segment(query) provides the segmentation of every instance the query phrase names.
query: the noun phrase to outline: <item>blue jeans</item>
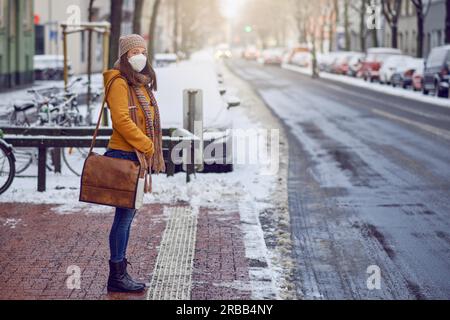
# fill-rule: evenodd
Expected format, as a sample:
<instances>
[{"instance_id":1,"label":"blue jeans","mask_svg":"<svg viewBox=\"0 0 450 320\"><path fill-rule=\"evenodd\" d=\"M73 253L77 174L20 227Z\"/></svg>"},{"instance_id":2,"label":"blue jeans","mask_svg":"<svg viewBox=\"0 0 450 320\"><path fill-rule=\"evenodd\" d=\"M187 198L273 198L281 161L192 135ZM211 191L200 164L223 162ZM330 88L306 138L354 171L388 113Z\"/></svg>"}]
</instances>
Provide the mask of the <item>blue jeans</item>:
<instances>
[{"instance_id":1,"label":"blue jeans","mask_svg":"<svg viewBox=\"0 0 450 320\"><path fill-rule=\"evenodd\" d=\"M121 262L126 256L126 251L130 234L131 225L137 210L118 207L116 207L114 221L111 228L109 236L110 256L110 260L113 262ZM103 156L138 161L136 154L133 152L111 149L107 149Z\"/></svg>"}]
</instances>

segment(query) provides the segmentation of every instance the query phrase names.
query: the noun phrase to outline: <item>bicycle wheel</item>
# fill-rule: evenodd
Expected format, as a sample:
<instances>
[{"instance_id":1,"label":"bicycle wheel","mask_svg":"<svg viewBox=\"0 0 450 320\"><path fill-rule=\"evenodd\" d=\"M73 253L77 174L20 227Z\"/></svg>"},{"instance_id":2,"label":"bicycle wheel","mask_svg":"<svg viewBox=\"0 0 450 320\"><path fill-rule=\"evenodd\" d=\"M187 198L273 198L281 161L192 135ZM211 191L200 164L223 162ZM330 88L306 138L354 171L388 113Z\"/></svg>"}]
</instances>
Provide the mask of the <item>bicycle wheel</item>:
<instances>
[{"instance_id":1,"label":"bicycle wheel","mask_svg":"<svg viewBox=\"0 0 450 320\"><path fill-rule=\"evenodd\" d=\"M35 156L35 152L36 152L35 148L15 148L16 168L16 173L19 174L24 172L32 163Z\"/></svg>"},{"instance_id":2,"label":"bicycle wheel","mask_svg":"<svg viewBox=\"0 0 450 320\"><path fill-rule=\"evenodd\" d=\"M82 172L85 160L88 156L89 148L64 148L62 153L63 155L63 160L71 172L80 177ZM106 153L106 148L97 148L93 150L100 154Z\"/></svg>"},{"instance_id":3,"label":"bicycle wheel","mask_svg":"<svg viewBox=\"0 0 450 320\"><path fill-rule=\"evenodd\" d=\"M12 154L4 145L0 143L0 194L4 193L10 186L15 176L15 162Z\"/></svg>"},{"instance_id":4,"label":"bicycle wheel","mask_svg":"<svg viewBox=\"0 0 450 320\"><path fill-rule=\"evenodd\" d=\"M37 165L38 161L38 148L15 148L16 168L16 174L20 174L27 170L33 162ZM52 172L56 171L53 159L52 148L47 148L46 163L46 169Z\"/></svg>"}]
</instances>

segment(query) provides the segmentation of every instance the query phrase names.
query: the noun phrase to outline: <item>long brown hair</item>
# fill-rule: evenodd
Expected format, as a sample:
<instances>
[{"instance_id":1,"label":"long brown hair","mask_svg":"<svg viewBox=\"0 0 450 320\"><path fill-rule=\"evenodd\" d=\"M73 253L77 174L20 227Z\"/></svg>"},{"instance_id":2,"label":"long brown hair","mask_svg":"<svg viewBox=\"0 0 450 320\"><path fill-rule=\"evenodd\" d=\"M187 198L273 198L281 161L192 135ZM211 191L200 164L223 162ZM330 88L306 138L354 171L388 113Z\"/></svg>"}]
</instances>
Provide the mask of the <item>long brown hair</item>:
<instances>
[{"instance_id":1,"label":"long brown hair","mask_svg":"<svg viewBox=\"0 0 450 320\"><path fill-rule=\"evenodd\" d=\"M119 69L122 74L128 80L129 84L134 85L139 85L140 83L136 75L136 71L132 67L128 60L127 54L123 54L120 59L120 65ZM147 58L147 62L145 68L139 73L149 76L151 80L149 84L150 89L156 91L157 89L157 83L156 74L154 70L150 64L148 57Z\"/></svg>"}]
</instances>

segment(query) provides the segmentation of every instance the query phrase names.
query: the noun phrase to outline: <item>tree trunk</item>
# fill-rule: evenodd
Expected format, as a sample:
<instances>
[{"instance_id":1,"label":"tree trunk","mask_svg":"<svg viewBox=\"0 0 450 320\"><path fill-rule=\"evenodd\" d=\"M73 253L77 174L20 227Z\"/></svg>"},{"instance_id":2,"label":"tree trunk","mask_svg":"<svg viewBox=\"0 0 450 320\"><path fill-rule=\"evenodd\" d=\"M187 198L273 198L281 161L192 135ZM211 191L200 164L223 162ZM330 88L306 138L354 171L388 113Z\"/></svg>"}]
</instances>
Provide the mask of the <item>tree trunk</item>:
<instances>
[{"instance_id":1,"label":"tree trunk","mask_svg":"<svg viewBox=\"0 0 450 320\"><path fill-rule=\"evenodd\" d=\"M391 44L392 48L398 48L398 26L396 21L391 27Z\"/></svg>"},{"instance_id":2,"label":"tree trunk","mask_svg":"<svg viewBox=\"0 0 450 320\"><path fill-rule=\"evenodd\" d=\"M418 29L417 36L417 56L418 58L422 58L423 56L423 50L424 30L424 18L423 13L418 11L417 14L417 31Z\"/></svg>"},{"instance_id":3,"label":"tree trunk","mask_svg":"<svg viewBox=\"0 0 450 320\"><path fill-rule=\"evenodd\" d=\"M359 28L360 42L360 48L362 52L365 52L366 50L366 24L365 20L366 8L366 0L359 0L361 1L360 14L360 24Z\"/></svg>"},{"instance_id":4,"label":"tree trunk","mask_svg":"<svg viewBox=\"0 0 450 320\"><path fill-rule=\"evenodd\" d=\"M152 13L149 32L149 36L148 53L150 61L152 62L154 58L155 54L155 33L156 29L157 19L159 8L161 1L159 0L154 0Z\"/></svg>"},{"instance_id":5,"label":"tree trunk","mask_svg":"<svg viewBox=\"0 0 450 320\"><path fill-rule=\"evenodd\" d=\"M112 68L114 64L118 57L119 40L121 33L122 11L123 0L112 0L111 3L110 17L111 29L110 45L109 58L109 67Z\"/></svg>"},{"instance_id":6,"label":"tree trunk","mask_svg":"<svg viewBox=\"0 0 450 320\"><path fill-rule=\"evenodd\" d=\"M375 29L371 30L372 37L373 47L379 47L378 35L377 30L378 29Z\"/></svg>"},{"instance_id":7,"label":"tree trunk","mask_svg":"<svg viewBox=\"0 0 450 320\"><path fill-rule=\"evenodd\" d=\"M346 51L350 51L351 47L350 27L349 14L349 0L345 0L344 5L344 20L345 40L345 47Z\"/></svg>"},{"instance_id":8,"label":"tree trunk","mask_svg":"<svg viewBox=\"0 0 450 320\"><path fill-rule=\"evenodd\" d=\"M445 27L446 33L445 40L446 44L450 44L450 0L446 0L446 20Z\"/></svg>"},{"instance_id":9,"label":"tree trunk","mask_svg":"<svg viewBox=\"0 0 450 320\"><path fill-rule=\"evenodd\" d=\"M144 0L135 0L134 12L133 19L133 33L137 34L141 34L141 24L142 16L143 4Z\"/></svg>"},{"instance_id":10,"label":"tree trunk","mask_svg":"<svg viewBox=\"0 0 450 320\"><path fill-rule=\"evenodd\" d=\"M177 53L178 51L178 45L179 25L179 0L174 0L174 9L173 7L174 12L173 39L173 47L174 53Z\"/></svg>"},{"instance_id":11,"label":"tree trunk","mask_svg":"<svg viewBox=\"0 0 450 320\"><path fill-rule=\"evenodd\" d=\"M325 29L325 23L321 23L320 30L320 47L321 53L324 53L324 45Z\"/></svg>"},{"instance_id":12,"label":"tree trunk","mask_svg":"<svg viewBox=\"0 0 450 320\"><path fill-rule=\"evenodd\" d=\"M333 8L332 12L330 19L329 39L330 43L329 49L330 53L334 48L334 32L339 22L339 5L338 0L334 0L333 3Z\"/></svg>"},{"instance_id":13,"label":"tree trunk","mask_svg":"<svg viewBox=\"0 0 450 320\"><path fill-rule=\"evenodd\" d=\"M400 16L402 4L402 0L382 0L381 4L382 6L382 10L387 22L391 29L391 44L392 48L398 48L398 21Z\"/></svg>"}]
</instances>

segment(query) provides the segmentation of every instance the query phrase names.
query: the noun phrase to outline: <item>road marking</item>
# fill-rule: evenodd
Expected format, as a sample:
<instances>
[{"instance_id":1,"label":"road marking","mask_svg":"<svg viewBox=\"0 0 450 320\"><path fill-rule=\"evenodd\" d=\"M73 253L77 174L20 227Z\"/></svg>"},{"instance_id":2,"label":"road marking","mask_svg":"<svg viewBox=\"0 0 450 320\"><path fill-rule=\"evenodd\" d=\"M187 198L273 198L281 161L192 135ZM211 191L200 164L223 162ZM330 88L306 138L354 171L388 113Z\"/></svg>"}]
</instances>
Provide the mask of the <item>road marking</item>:
<instances>
[{"instance_id":1,"label":"road marking","mask_svg":"<svg viewBox=\"0 0 450 320\"><path fill-rule=\"evenodd\" d=\"M197 229L197 222L198 212L189 207L180 206L176 207L163 208L169 215L169 220L166 228L164 232L149 289L147 293L146 300L186 300L190 299L191 294L193 263L195 248Z\"/></svg>"},{"instance_id":2,"label":"road marking","mask_svg":"<svg viewBox=\"0 0 450 320\"><path fill-rule=\"evenodd\" d=\"M448 140L450 140L450 131L445 130L434 127L430 125L424 124L411 120L406 119L383 111L375 109L372 109L372 113L373 112L379 115L411 125L419 128L425 131L436 135Z\"/></svg>"}]
</instances>

